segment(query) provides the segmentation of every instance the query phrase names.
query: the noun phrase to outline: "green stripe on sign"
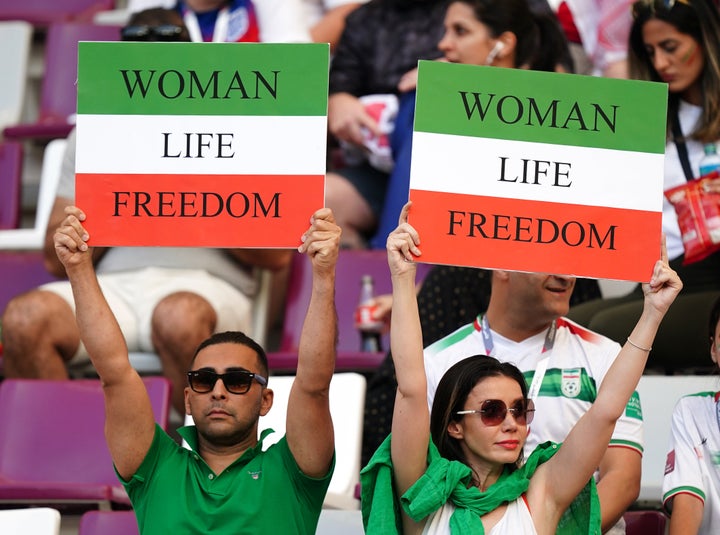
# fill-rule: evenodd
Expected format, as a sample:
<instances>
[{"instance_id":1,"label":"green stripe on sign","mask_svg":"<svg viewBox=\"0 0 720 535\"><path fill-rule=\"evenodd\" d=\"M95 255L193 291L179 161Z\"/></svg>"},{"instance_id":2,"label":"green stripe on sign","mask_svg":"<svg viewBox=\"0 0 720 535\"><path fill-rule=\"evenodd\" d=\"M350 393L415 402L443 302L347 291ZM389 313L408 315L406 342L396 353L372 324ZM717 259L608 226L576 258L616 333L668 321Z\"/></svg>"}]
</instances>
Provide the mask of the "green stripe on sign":
<instances>
[{"instance_id":1,"label":"green stripe on sign","mask_svg":"<svg viewBox=\"0 0 720 535\"><path fill-rule=\"evenodd\" d=\"M83 42L79 44L78 87L78 114L192 115L322 116L327 114L327 101L329 48L326 44L193 43Z\"/></svg>"},{"instance_id":2,"label":"green stripe on sign","mask_svg":"<svg viewBox=\"0 0 720 535\"><path fill-rule=\"evenodd\" d=\"M424 132L613 149L664 154L666 125L667 85L658 83L491 67L420 61L419 70L415 130Z\"/></svg>"}]
</instances>

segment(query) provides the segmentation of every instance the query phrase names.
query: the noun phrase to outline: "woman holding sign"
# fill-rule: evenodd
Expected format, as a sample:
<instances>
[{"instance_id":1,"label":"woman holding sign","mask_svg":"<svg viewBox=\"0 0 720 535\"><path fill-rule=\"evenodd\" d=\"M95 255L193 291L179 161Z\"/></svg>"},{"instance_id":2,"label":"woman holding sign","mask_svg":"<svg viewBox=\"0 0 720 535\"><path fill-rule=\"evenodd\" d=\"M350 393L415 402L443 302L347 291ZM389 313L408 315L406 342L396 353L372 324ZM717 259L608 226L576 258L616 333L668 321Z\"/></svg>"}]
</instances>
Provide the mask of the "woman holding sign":
<instances>
[{"instance_id":1,"label":"woman holding sign","mask_svg":"<svg viewBox=\"0 0 720 535\"><path fill-rule=\"evenodd\" d=\"M631 29L629 57L632 78L666 83L669 91L667 126L668 137L665 154L664 191L662 225L671 264L685 283L685 290L659 333L655 359L666 368L704 366L707 348L704 324L720 287L720 178L697 179L709 171L701 169L705 152L715 151L720 139L720 16L713 0L638 0L633 6L633 24ZM641 306L642 295L639 287L628 296L583 304L571 310L569 318L617 341L625 339ZM703 204L703 213L694 213L686 209L684 217L679 219L675 204L682 212L683 201L693 197ZM678 355L684 355L693 362L677 362ZM707 240L697 239L705 233Z\"/></svg>"},{"instance_id":2,"label":"woman holding sign","mask_svg":"<svg viewBox=\"0 0 720 535\"><path fill-rule=\"evenodd\" d=\"M464 359L449 369L440 381L430 414L428 408L422 337L415 294L415 267L412 259L421 256L419 235L407 222L407 206L403 210L398 228L388 237L387 248L393 287L393 305L391 327L391 348L398 381L391 435L381 446L362 473L363 515L367 533L439 534L486 533L493 535L524 533L600 533L600 511L592 475L606 449L617 419L621 416L641 376L658 326L683 284L668 264L664 247L649 284L644 285L644 309L630 337L609 370L594 403L573 428L561 446L550 442L539 445L523 464L522 453L534 410L523 374L514 366L483 355ZM399 510L393 530L387 521ZM569 506L572 514L562 516Z\"/></svg>"}]
</instances>

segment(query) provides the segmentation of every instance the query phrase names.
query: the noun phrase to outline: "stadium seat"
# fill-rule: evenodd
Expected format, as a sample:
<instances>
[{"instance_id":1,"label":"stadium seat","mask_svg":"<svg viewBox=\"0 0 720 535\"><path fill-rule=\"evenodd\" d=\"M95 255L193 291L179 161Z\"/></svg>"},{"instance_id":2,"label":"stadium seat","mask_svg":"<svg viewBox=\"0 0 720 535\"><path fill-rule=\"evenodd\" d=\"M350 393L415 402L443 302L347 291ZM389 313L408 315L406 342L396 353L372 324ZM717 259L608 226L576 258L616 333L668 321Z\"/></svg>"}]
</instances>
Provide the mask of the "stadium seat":
<instances>
[{"instance_id":1,"label":"stadium seat","mask_svg":"<svg viewBox=\"0 0 720 535\"><path fill-rule=\"evenodd\" d=\"M656 510L637 510L635 511L629 511L624 514L624 518L626 523L626 535L665 535L666 516L661 512Z\"/></svg>"},{"instance_id":2,"label":"stadium seat","mask_svg":"<svg viewBox=\"0 0 720 535\"><path fill-rule=\"evenodd\" d=\"M360 336L355 327L354 313L359 301L361 277L366 274L373 276L376 295L391 293L391 284L386 252L382 250L340 250L336 271L336 306L338 318L338 351L336 371L373 371L383 359L389 346L389 339L386 333L382 338L383 351L379 353L364 353L360 351ZM298 254L293 258L289 279L280 345L277 351L268 354L270 368L276 373L295 373L300 336L312 289L312 268L309 260L306 256ZM418 264L418 284L423 279L432 266L428 264Z\"/></svg>"},{"instance_id":3,"label":"stadium seat","mask_svg":"<svg viewBox=\"0 0 720 535\"><path fill-rule=\"evenodd\" d=\"M136 517L134 511L88 511L82 515L79 527L78 535L139 535Z\"/></svg>"},{"instance_id":4,"label":"stadium seat","mask_svg":"<svg viewBox=\"0 0 720 535\"><path fill-rule=\"evenodd\" d=\"M79 41L117 41L120 37L120 27L113 25L96 25L92 23L61 22L50 24L45 45L45 68L41 90L39 116L36 122L5 127L4 138L18 140L66 138L74 125L77 106L77 55ZM17 2L22 5L27 2Z\"/></svg>"},{"instance_id":5,"label":"stadium seat","mask_svg":"<svg viewBox=\"0 0 720 535\"><path fill-rule=\"evenodd\" d=\"M39 28L45 27L52 23L66 21L91 21L95 13L99 11L111 9L115 6L115 0L19 0L0 2L0 20L18 20L28 22Z\"/></svg>"},{"instance_id":6,"label":"stadium seat","mask_svg":"<svg viewBox=\"0 0 720 535\"><path fill-rule=\"evenodd\" d=\"M29 508L0 510L0 532L4 535L60 535L61 516L59 511L53 508L37 507Z\"/></svg>"},{"instance_id":7,"label":"stadium seat","mask_svg":"<svg viewBox=\"0 0 720 535\"><path fill-rule=\"evenodd\" d=\"M63 139L56 139L47 144L44 151L41 175L34 224L32 228L0 229L0 251L9 250L33 250L38 251L43 248L49 218L54 202L61 170L62 161L67 141ZM9 184L3 183L0 186L3 190L0 195L4 194ZM0 204L6 201L0 199ZM17 206L18 212L21 207ZM1 172L0 176L4 176Z\"/></svg>"},{"instance_id":8,"label":"stadium seat","mask_svg":"<svg viewBox=\"0 0 720 535\"><path fill-rule=\"evenodd\" d=\"M24 21L0 21L0 48L3 52L0 56L0 70L3 74L3 82L0 86L0 133L6 126L17 124L20 120L24 106L29 67L32 32L32 25ZM1 171L0 176L4 176Z\"/></svg>"},{"instance_id":9,"label":"stadium seat","mask_svg":"<svg viewBox=\"0 0 720 535\"><path fill-rule=\"evenodd\" d=\"M323 509L320 515L316 535L364 535L364 530L362 520L362 514L360 510L343 510Z\"/></svg>"},{"instance_id":10,"label":"stadium seat","mask_svg":"<svg viewBox=\"0 0 720 535\"><path fill-rule=\"evenodd\" d=\"M113 503L129 505L127 495L117 479L104 436L105 413L102 386L99 380L52 381L38 380L5 379L0 386L0 504L30 503L35 505L70 504L77 507L109 509ZM162 428L167 428L170 402L170 382L162 376L145 379L156 420Z\"/></svg>"},{"instance_id":11,"label":"stadium seat","mask_svg":"<svg viewBox=\"0 0 720 535\"><path fill-rule=\"evenodd\" d=\"M2 142L0 148L0 229L14 229L18 227L20 222L21 202L23 152L21 143L11 142Z\"/></svg>"}]
</instances>

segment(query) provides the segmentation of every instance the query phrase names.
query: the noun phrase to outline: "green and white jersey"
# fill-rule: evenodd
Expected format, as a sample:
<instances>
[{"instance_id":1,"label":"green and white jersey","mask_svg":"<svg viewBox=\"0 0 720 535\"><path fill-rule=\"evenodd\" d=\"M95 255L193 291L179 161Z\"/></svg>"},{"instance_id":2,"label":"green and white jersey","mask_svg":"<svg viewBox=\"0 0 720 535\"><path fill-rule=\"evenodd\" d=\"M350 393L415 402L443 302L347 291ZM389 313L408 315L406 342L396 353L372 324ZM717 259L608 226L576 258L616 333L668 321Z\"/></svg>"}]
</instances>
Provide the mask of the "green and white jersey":
<instances>
[{"instance_id":1,"label":"green and white jersey","mask_svg":"<svg viewBox=\"0 0 720 535\"><path fill-rule=\"evenodd\" d=\"M698 534L707 535L720 533L720 432L717 408L717 403L720 393L708 392L701 392L680 398L673 412L670 439L663 483L663 504L668 513L672 512L673 498L679 494L686 493L697 497L704 503L703 520Z\"/></svg>"},{"instance_id":2,"label":"green and white jersey","mask_svg":"<svg viewBox=\"0 0 720 535\"><path fill-rule=\"evenodd\" d=\"M194 425L181 428L177 431L188 443L191 449L183 448L156 425L153 443L137 472L127 481L120 479L128 493L137 517L139 530L142 535L202 535L210 533L220 535L253 535L262 534L311 535L315 533L324 498L334 470L334 463L323 478L313 478L303 474L294 459L285 438L263 451L262 440L271 430L263 430L259 442L219 474L215 474L197 452L197 435Z\"/></svg>"},{"instance_id":3,"label":"green and white jersey","mask_svg":"<svg viewBox=\"0 0 720 535\"><path fill-rule=\"evenodd\" d=\"M545 352L549 332L545 331L518 343L505 338L493 331L491 335L492 347L488 352L482 333L482 318L478 317L474 322L463 327L427 347L424 352L425 365L428 383L428 401L431 406L439 380L448 368L467 357L490 354L502 361L512 362L522 371L531 386L538 364L547 358L545 371L535 399L536 410L524 452L528 456L538 444L546 441L563 442L570 430L596 399L597 393L607 372L620 350L619 344L603 336L588 330L565 318L557 319L552 347ZM643 448L642 415L639 397L636 391L615 427L609 446L630 448L642 453Z\"/></svg>"}]
</instances>

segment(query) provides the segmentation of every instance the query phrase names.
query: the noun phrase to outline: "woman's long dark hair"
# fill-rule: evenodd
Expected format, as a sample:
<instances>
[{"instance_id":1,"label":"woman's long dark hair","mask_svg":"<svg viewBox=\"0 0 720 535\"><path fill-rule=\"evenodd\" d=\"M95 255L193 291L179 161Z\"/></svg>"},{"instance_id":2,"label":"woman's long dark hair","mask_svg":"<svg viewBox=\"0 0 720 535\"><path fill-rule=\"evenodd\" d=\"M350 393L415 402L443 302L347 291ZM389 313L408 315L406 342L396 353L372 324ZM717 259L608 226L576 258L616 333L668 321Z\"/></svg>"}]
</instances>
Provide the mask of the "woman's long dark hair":
<instances>
[{"instance_id":1,"label":"woman's long dark hair","mask_svg":"<svg viewBox=\"0 0 720 535\"><path fill-rule=\"evenodd\" d=\"M662 81L654 67L643 40L643 27L649 20L656 19L671 25L681 33L691 36L702 47L705 60L705 65L701 74L702 100L702 113L698 126L689 136L702 142L714 142L720 139L720 14L712 0L677 0L670 7L666 6L664 0L639 0L632 5L634 19L630 34L628 57L631 77L637 79L655 81ZM679 96L670 93L669 104L669 117L676 113Z\"/></svg>"},{"instance_id":2,"label":"woman's long dark hair","mask_svg":"<svg viewBox=\"0 0 720 535\"><path fill-rule=\"evenodd\" d=\"M528 388L522 372L513 364L506 362L500 362L496 358L482 355L476 355L462 360L454 365L445 372L438 385L432 407L430 423L431 435L434 443L443 457L450 460L456 460L468 465L468 461L461 447L461 441L448 435L448 427L451 422L458 421L464 416L454 413L463 409L468 396L475 386L481 381L489 377L507 377L516 381L521 389L523 398L527 398ZM522 451L515 465L512 469L518 466L522 459Z\"/></svg>"},{"instance_id":3,"label":"woman's long dark hair","mask_svg":"<svg viewBox=\"0 0 720 535\"><path fill-rule=\"evenodd\" d=\"M548 10L531 10L526 0L454 0L466 4L472 8L477 19L489 29L494 38L506 31L511 31L517 38L515 67L526 67L532 70L546 71L555 72L560 65L568 72L573 72L573 65L566 38L554 14Z\"/></svg>"}]
</instances>

